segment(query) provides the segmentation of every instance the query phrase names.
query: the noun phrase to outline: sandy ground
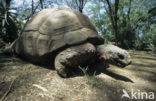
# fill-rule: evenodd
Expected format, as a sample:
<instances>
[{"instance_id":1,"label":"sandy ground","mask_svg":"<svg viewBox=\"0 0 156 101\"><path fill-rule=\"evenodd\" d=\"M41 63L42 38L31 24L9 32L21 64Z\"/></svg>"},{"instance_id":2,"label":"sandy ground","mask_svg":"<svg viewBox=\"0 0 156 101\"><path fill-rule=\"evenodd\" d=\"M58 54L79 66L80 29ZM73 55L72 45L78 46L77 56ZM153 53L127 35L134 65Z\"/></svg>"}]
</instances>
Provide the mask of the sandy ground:
<instances>
[{"instance_id":1,"label":"sandy ground","mask_svg":"<svg viewBox=\"0 0 156 101\"><path fill-rule=\"evenodd\" d=\"M44 67L38 66L32 64L13 57L8 57L0 54L0 99L7 101L156 101L156 54L138 51L129 51L133 59L133 63L125 68L119 68L115 66L110 65L110 67L100 73L99 73L94 76L87 76L85 75L68 78L62 78L58 76L55 70L50 69ZM131 98L130 99L125 97L121 98L123 94L123 89L128 93ZM152 92L155 98L153 100L149 100L150 92ZM131 94L133 92L137 93L135 95L137 99L132 99ZM138 99L142 92L148 93L141 97L144 99Z\"/></svg>"}]
</instances>

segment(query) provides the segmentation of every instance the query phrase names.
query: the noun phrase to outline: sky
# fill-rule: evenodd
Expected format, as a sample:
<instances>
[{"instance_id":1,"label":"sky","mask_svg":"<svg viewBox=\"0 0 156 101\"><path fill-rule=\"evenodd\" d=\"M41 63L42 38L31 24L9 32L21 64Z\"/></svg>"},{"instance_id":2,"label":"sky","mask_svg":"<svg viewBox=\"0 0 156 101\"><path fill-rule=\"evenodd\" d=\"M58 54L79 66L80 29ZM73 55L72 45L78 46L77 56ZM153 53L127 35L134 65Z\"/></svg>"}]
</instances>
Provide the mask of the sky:
<instances>
[{"instance_id":1,"label":"sky","mask_svg":"<svg viewBox=\"0 0 156 101\"><path fill-rule=\"evenodd\" d=\"M24 1L20 0L14 0L16 5L14 6L18 6L22 5L22 2ZM28 1L30 2L30 0L25 0Z\"/></svg>"},{"instance_id":2,"label":"sky","mask_svg":"<svg viewBox=\"0 0 156 101\"><path fill-rule=\"evenodd\" d=\"M88 16L91 17L92 17L93 13L92 15L92 12L90 12L89 6L93 5L91 6L95 5L90 2L87 2L83 10L83 13ZM26 5L28 3L30 3L30 7L31 5L32 0L18 0L14 0L14 7L18 7L22 5L23 3L23 1L25 1ZM54 4L53 3L54 8L58 8L58 5ZM104 13L104 9L102 9L101 8L100 13ZM62 7L69 7L66 5L62 5ZM34 2L40 1L38 0L34 0Z\"/></svg>"},{"instance_id":3,"label":"sky","mask_svg":"<svg viewBox=\"0 0 156 101\"><path fill-rule=\"evenodd\" d=\"M23 0L14 0L14 5L15 3L14 7L18 7L22 5L23 1ZM87 3L84 9L84 12L85 14L86 12L85 8L86 10L87 8L90 4L91 3ZM24 0L25 2L26 3L31 3L33 1L31 0ZM53 5L55 9L56 8L59 7L55 4ZM69 6L63 5L63 7L67 7ZM34 0L34 2L38 1L39 0ZM30 4L30 6L31 6L31 5Z\"/></svg>"},{"instance_id":4,"label":"sky","mask_svg":"<svg viewBox=\"0 0 156 101\"><path fill-rule=\"evenodd\" d=\"M14 0L14 2L16 5L14 6L18 6L17 7L21 5L22 5L23 1L23 0ZM24 1L28 3L32 1L33 0L24 0ZM36 1L38 0L34 0L34 2Z\"/></svg>"}]
</instances>

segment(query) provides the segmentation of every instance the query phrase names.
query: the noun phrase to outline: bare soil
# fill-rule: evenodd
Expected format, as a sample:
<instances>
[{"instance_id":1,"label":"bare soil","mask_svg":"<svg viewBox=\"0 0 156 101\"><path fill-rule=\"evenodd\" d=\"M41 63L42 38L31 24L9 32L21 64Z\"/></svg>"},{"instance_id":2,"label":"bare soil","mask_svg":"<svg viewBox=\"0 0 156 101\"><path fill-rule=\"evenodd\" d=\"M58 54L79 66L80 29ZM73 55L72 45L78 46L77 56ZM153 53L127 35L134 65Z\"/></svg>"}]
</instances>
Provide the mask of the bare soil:
<instances>
[{"instance_id":1,"label":"bare soil","mask_svg":"<svg viewBox=\"0 0 156 101\"><path fill-rule=\"evenodd\" d=\"M155 96L156 97L156 55L149 52L137 51L129 51L131 55L133 60L132 64L124 68L120 68L115 66L110 65L110 67L105 70L103 70L95 75L91 76L84 75L80 76L76 76L69 78L62 78L58 75L57 75L56 71L49 68L46 68L42 66L37 66L19 59L18 58L5 56L1 54L0 57L0 99L7 101L149 101L144 99L140 100L137 100L125 98L121 99L122 94L124 89L130 94L132 89L137 92L154 92ZM152 101L156 100L156 98L153 100L149 100Z\"/></svg>"}]
</instances>

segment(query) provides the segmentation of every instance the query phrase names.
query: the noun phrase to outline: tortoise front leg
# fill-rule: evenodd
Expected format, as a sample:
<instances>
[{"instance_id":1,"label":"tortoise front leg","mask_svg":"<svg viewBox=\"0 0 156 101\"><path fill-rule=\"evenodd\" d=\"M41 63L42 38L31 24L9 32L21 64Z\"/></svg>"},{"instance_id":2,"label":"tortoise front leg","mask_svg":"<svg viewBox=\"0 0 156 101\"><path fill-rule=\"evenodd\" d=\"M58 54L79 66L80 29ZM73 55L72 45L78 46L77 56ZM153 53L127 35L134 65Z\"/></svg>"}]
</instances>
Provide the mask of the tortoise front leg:
<instances>
[{"instance_id":1,"label":"tortoise front leg","mask_svg":"<svg viewBox=\"0 0 156 101\"><path fill-rule=\"evenodd\" d=\"M55 68L58 74L62 77L68 77L69 75L69 67L73 65L71 64L75 64L73 63L75 62L70 59L72 58L76 55L75 51L70 48L67 49L61 52L56 56L54 66L55 64Z\"/></svg>"},{"instance_id":2,"label":"tortoise front leg","mask_svg":"<svg viewBox=\"0 0 156 101\"><path fill-rule=\"evenodd\" d=\"M63 77L68 77L71 73L72 71L70 70L74 69L78 69L78 65L79 66L86 64L86 65L89 64L90 61L94 59L96 51L96 48L90 43L86 43L79 45L70 47L64 50L57 55L55 59L55 68L58 74Z\"/></svg>"},{"instance_id":3,"label":"tortoise front leg","mask_svg":"<svg viewBox=\"0 0 156 101\"><path fill-rule=\"evenodd\" d=\"M61 63L58 58L59 58L58 56L55 60L55 68L58 74L62 77L67 77L68 76L67 71L64 65L62 64Z\"/></svg>"}]
</instances>

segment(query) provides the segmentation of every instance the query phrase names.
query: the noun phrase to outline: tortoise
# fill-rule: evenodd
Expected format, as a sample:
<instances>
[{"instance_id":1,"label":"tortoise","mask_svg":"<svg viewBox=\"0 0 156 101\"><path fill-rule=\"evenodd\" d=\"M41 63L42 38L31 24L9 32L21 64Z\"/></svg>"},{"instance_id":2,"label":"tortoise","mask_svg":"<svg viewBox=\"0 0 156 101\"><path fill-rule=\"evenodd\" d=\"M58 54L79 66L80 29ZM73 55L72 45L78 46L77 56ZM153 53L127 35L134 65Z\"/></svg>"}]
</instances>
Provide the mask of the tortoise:
<instances>
[{"instance_id":1,"label":"tortoise","mask_svg":"<svg viewBox=\"0 0 156 101\"><path fill-rule=\"evenodd\" d=\"M131 60L130 56L127 51L112 45L104 45L104 40L98 33L96 29L91 22L87 16L77 11L73 10L69 8L48 8L41 11L29 21L26 24L18 39L15 40L10 47L6 48L4 52L7 53L13 53L20 57L29 61L33 63L39 64L50 65L54 65L55 68L58 74L63 77L68 77L70 74L69 70L72 68L76 69L79 66L84 65L88 65L95 62L95 60L102 61L106 63L110 63L118 65L123 67L130 64Z\"/></svg>"}]
</instances>

